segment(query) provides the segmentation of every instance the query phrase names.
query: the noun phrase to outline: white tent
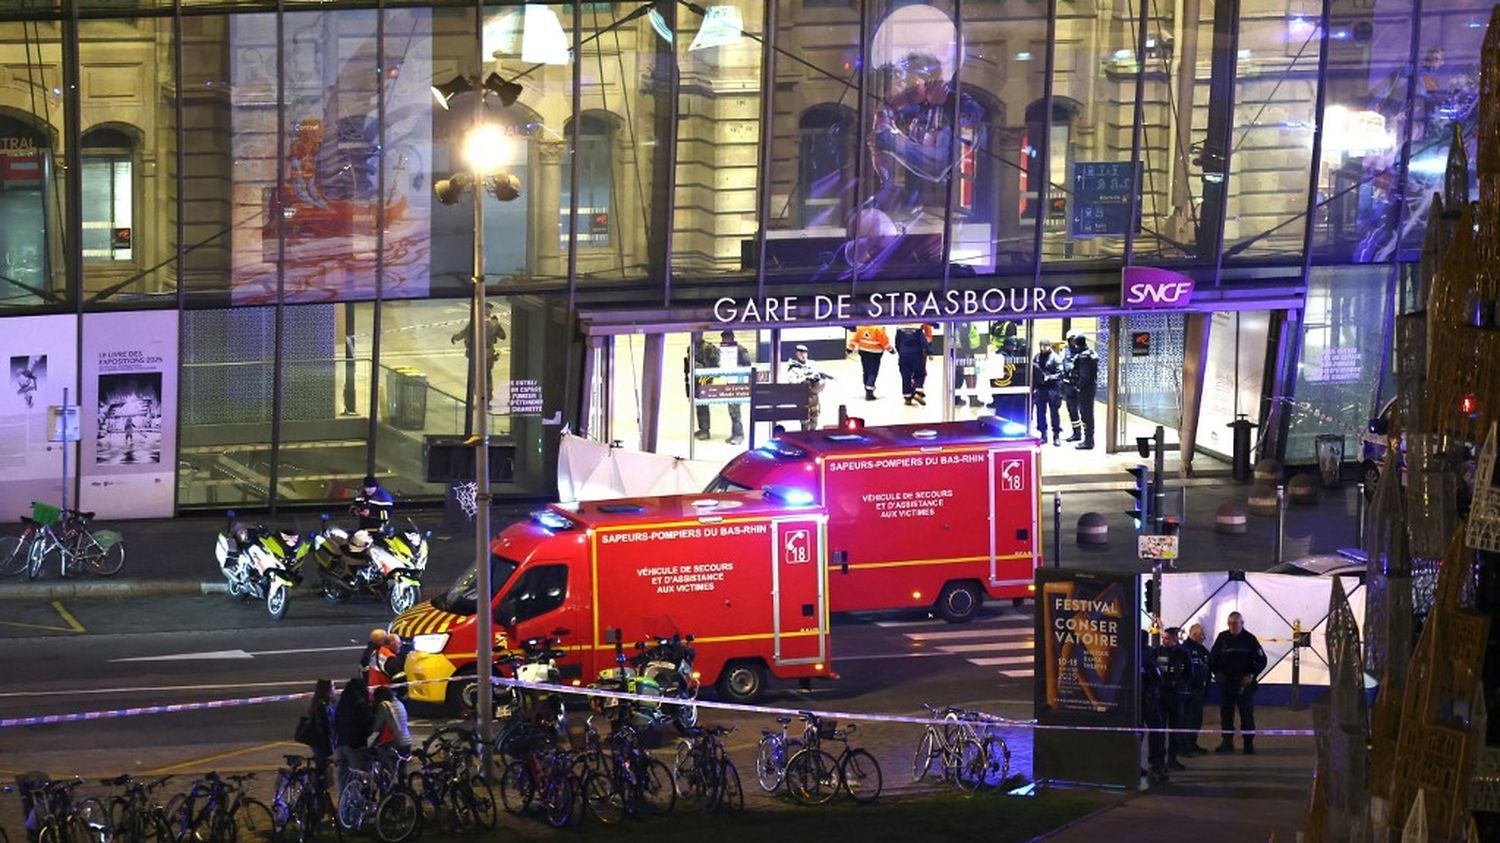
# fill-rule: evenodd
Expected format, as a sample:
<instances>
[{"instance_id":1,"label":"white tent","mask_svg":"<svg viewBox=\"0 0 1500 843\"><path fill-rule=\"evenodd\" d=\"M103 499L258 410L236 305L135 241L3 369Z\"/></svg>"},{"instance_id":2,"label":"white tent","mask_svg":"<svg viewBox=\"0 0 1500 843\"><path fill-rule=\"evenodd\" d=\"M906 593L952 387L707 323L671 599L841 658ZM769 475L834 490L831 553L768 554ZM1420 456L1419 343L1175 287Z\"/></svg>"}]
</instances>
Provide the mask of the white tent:
<instances>
[{"instance_id":1,"label":"white tent","mask_svg":"<svg viewBox=\"0 0 1500 843\"><path fill-rule=\"evenodd\" d=\"M561 439L558 464L558 489L562 502L605 500L618 498L700 493L722 467L716 462L687 460L675 457L616 448L565 432Z\"/></svg>"},{"instance_id":2,"label":"white tent","mask_svg":"<svg viewBox=\"0 0 1500 843\"><path fill-rule=\"evenodd\" d=\"M1294 621L1311 634L1311 645L1300 653L1300 683L1304 685L1328 685L1330 672L1325 636L1333 578L1261 573L1215 572L1207 573L1169 573L1162 576L1161 599L1163 625L1167 627L1180 626L1185 630L1195 623L1203 624L1210 646L1217 633L1226 628L1229 613L1240 611L1246 628L1258 637L1267 655L1267 666L1259 680L1265 684L1291 684L1292 664L1292 632ZM1356 576L1343 577L1343 585L1354 616L1362 631L1366 591ZM1375 679L1366 675L1366 687L1374 687Z\"/></svg>"}]
</instances>

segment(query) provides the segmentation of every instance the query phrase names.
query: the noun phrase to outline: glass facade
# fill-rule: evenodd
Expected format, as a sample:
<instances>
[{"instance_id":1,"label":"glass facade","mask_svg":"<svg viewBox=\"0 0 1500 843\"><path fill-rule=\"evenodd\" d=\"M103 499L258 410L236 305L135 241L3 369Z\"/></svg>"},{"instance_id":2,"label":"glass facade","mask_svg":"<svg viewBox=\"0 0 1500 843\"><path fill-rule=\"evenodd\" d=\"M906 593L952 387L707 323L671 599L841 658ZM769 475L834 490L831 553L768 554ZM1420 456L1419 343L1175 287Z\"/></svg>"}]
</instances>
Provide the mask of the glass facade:
<instances>
[{"instance_id":1,"label":"glass facade","mask_svg":"<svg viewBox=\"0 0 1500 843\"><path fill-rule=\"evenodd\" d=\"M572 420L583 367L578 315L648 308L688 336L716 297L1064 285L1109 304L1124 264L1170 265L1223 296L1280 302L1306 295L1300 362L1354 340L1370 350L1386 344L1384 303L1403 262L1415 260L1452 132L1472 127L1484 9L1469 0L1310 3L975 0L727 0L721 3L442 3L86 2L0 6L0 318L144 308L179 312L179 506L337 500L368 468L398 476L405 495L437 495L421 474L423 437L465 434L473 197L443 205L432 187L466 165L461 149L478 93L437 101L431 89L451 80L517 82L519 96L483 98L521 192L509 202L482 192L485 269L506 335L482 355L497 371L489 405L501 437L515 447L515 491L545 494L555 442L532 449L554 411ZM1384 357L1333 396L1325 382L1288 377L1285 396L1356 416L1373 411ZM1129 414L1164 416L1183 389L1168 361L1124 394ZM688 345L684 339L666 350L667 379ZM1181 339L1181 316L1178 320L1153 331Z\"/></svg>"}]
</instances>

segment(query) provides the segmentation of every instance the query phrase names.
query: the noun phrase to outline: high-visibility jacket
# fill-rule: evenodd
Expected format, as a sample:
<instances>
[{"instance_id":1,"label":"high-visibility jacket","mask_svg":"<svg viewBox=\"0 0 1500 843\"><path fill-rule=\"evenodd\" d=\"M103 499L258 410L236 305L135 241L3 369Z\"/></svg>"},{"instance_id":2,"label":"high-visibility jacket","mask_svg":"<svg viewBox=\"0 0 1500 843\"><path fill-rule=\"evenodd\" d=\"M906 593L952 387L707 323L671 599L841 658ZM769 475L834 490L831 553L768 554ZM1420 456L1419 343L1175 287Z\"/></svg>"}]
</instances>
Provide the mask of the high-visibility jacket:
<instances>
[{"instance_id":1,"label":"high-visibility jacket","mask_svg":"<svg viewBox=\"0 0 1500 843\"><path fill-rule=\"evenodd\" d=\"M891 349L892 345L883 326L873 326L866 325L856 327L847 345L848 350L879 352Z\"/></svg>"}]
</instances>

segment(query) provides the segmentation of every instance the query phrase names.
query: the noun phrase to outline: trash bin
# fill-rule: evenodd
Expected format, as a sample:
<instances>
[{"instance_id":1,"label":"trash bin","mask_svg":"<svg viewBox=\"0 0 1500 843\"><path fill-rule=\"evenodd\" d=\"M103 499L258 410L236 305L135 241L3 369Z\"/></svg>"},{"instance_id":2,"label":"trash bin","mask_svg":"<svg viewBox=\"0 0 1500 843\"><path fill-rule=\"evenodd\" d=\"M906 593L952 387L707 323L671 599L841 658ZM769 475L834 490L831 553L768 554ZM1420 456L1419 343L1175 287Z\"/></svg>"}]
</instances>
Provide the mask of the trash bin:
<instances>
[{"instance_id":1,"label":"trash bin","mask_svg":"<svg viewBox=\"0 0 1500 843\"><path fill-rule=\"evenodd\" d=\"M1320 434L1315 437L1315 445L1318 468L1323 486L1327 488L1338 488L1341 484L1341 468L1344 458L1344 437L1340 434Z\"/></svg>"},{"instance_id":2,"label":"trash bin","mask_svg":"<svg viewBox=\"0 0 1500 843\"><path fill-rule=\"evenodd\" d=\"M388 423L399 429L410 430L421 430L425 428L425 421L427 398L427 377L424 373L410 367L393 367L388 374L386 388L387 416Z\"/></svg>"}]
</instances>

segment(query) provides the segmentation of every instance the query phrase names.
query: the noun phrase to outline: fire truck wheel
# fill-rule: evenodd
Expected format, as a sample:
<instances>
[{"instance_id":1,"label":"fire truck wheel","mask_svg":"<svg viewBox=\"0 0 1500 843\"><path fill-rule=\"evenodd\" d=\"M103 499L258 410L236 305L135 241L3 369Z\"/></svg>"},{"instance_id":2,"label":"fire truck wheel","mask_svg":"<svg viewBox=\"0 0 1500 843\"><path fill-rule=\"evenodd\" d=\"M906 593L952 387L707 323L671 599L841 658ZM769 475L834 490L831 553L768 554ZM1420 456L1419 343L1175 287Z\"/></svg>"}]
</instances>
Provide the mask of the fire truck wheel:
<instances>
[{"instance_id":1,"label":"fire truck wheel","mask_svg":"<svg viewBox=\"0 0 1500 843\"><path fill-rule=\"evenodd\" d=\"M977 587L971 582L949 582L944 587L937 600L936 609L942 618L951 623L967 623L976 616L982 603L982 595Z\"/></svg>"},{"instance_id":2,"label":"fire truck wheel","mask_svg":"<svg viewBox=\"0 0 1500 843\"><path fill-rule=\"evenodd\" d=\"M739 661L731 663L725 667L717 683L719 697L725 701L740 704L754 703L763 694L767 681L766 668L761 663L753 661Z\"/></svg>"}]
</instances>

